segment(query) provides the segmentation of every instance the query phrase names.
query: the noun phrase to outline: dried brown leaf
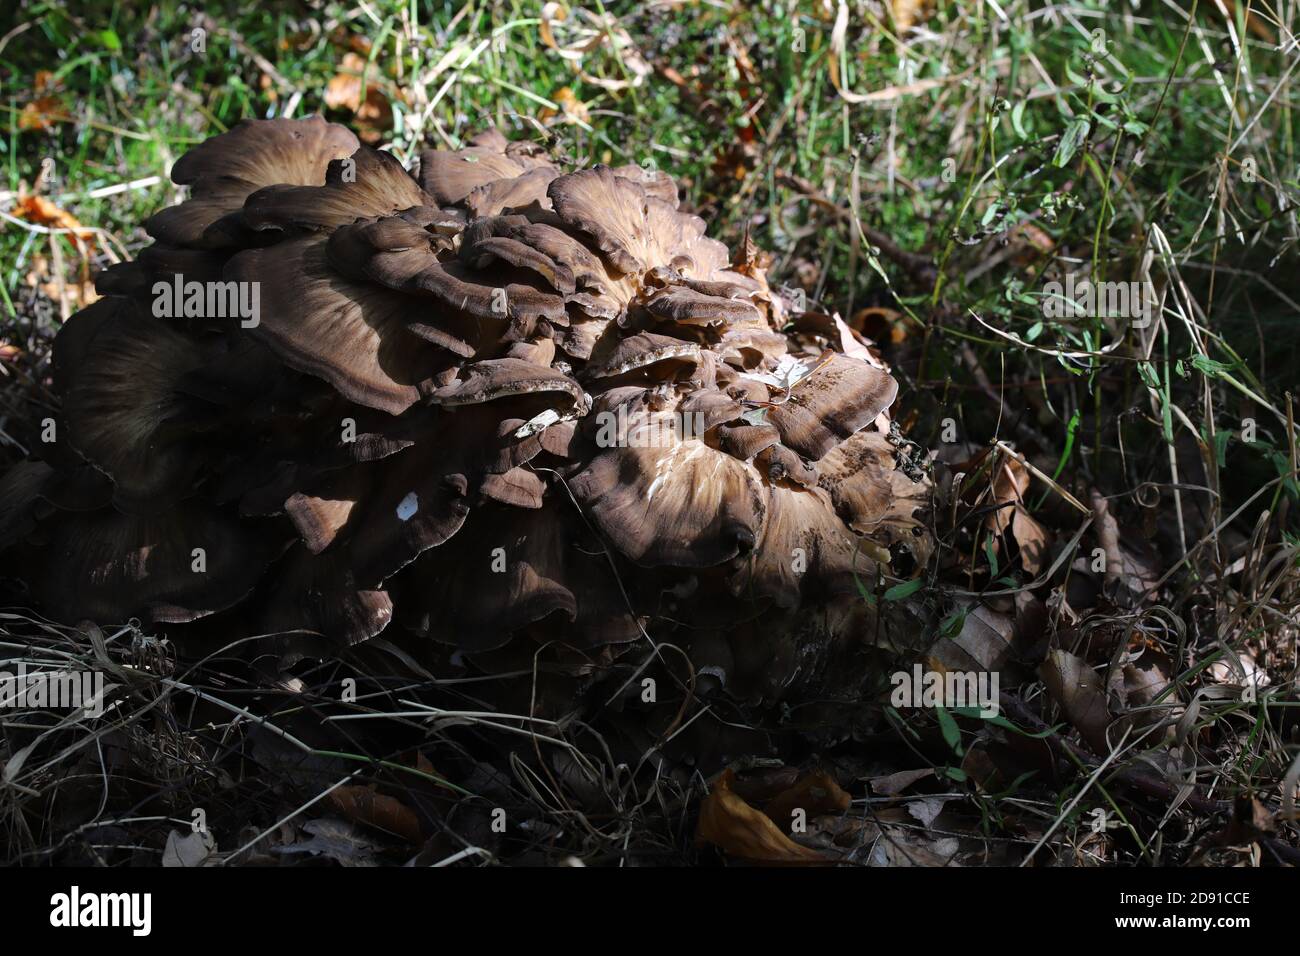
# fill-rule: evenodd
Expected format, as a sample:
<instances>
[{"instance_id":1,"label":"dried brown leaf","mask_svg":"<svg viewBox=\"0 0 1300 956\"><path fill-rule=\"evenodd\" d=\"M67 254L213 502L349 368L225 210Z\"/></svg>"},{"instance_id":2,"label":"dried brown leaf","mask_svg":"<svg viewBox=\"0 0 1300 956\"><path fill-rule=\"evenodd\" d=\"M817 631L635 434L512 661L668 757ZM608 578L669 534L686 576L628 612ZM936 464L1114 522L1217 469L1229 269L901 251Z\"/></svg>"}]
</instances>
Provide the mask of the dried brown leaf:
<instances>
[{"instance_id":1,"label":"dried brown leaf","mask_svg":"<svg viewBox=\"0 0 1300 956\"><path fill-rule=\"evenodd\" d=\"M803 810L807 819L826 813L847 811L851 804L851 796L840 787L836 781L823 771L816 771L802 777L797 783L774 798L765 808L766 815L779 826L789 831L795 810Z\"/></svg>"},{"instance_id":2,"label":"dried brown leaf","mask_svg":"<svg viewBox=\"0 0 1300 956\"><path fill-rule=\"evenodd\" d=\"M817 851L795 843L780 830L768 816L748 804L733 792L734 772L728 769L715 781L709 794L702 803L695 842L713 844L729 855L754 862L773 864L810 864L828 862L827 858Z\"/></svg>"},{"instance_id":3,"label":"dried brown leaf","mask_svg":"<svg viewBox=\"0 0 1300 956\"><path fill-rule=\"evenodd\" d=\"M891 0L890 6L897 29L901 32L909 29L920 19L927 5L925 0Z\"/></svg>"},{"instance_id":4,"label":"dried brown leaf","mask_svg":"<svg viewBox=\"0 0 1300 956\"><path fill-rule=\"evenodd\" d=\"M1013 650L1014 623L1010 617L983 605L974 605L967 613L959 633L954 638L939 637L931 648L930 654L934 662L945 670L980 670L994 672L1001 671L1011 658Z\"/></svg>"},{"instance_id":5,"label":"dried brown leaf","mask_svg":"<svg viewBox=\"0 0 1300 956\"><path fill-rule=\"evenodd\" d=\"M60 100L53 96L41 96L25 104L18 117L19 130L30 131L50 130L56 122L65 121L69 118Z\"/></svg>"},{"instance_id":6,"label":"dried brown leaf","mask_svg":"<svg viewBox=\"0 0 1300 956\"><path fill-rule=\"evenodd\" d=\"M1107 708L1105 689L1099 677L1082 658L1061 649L1052 649L1039 669L1039 673L1052 697L1061 707L1068 721L1077 729L1094 752L1102 756L1110 751L1106 732L1112 720Z\"/></svg>"},{"instance_id":7,"label":"dried brown leaf","mask_svg":"<svg viewBox=\"0 0 1300 956\"><path fill-rule=\"evenodd\" d=\"M569 86L564 86L552 94L551 98L559 107L559 111L546 107L539 111L538 118L547 126L570 123L577 125L588 125L590 121L590 114L587 107Z\"/></svg>"},{"instance_id":8,"label":"dried brown leaf","mask_svg":"<svg viewBox=\"0 0 1300 956\"><path fill-rule=\"evenodd\" d=\"M1028 574L1037 576L1043 568L1047 552L1048 534L1045 528L1030 515L1024 504L1024 496L1029 487L1031 478L1029 471L1022 463L1009 455L1002 455L997 462L992 481L992 496L997 508L989 517L989 525L995 534L1001 535L1008 529L1018 545L1021 565Z\"/></svg>"},{"instance_id":9,"label":"dried brown leaf","mask_svg":"<svg viewBox=\"0 0 1300 956\"><path fill-rule=\"evenodd\" d=\"M393 112L389 97L377 84L367 81L364 98L362 94L362 78L366 74L367 60L356 53L349 51L343 55L337 74L328 82L324 96L325 105L329 108L347 110L353 113L358 135L366 143L374 143L382 138L382 133L393 127ZM375 75L372 68L371 79Z\"/></svg>"},{"instance_id":10,"label":"dried brown leaf","mask_svg":"<svg viewBox=\"0 0 1300 956\"><path fill-rule=\"evenodd\" d=\"M915 783L934 775L933 767L923 769L900 771L889 775L870 778L869 782L874 792L881 796L892 796L901 793Z\"/></svg>"},{"instance_id":11,"label":"dried brown leaf","mask_svg":"<svg viewBox=\"0 0 1300 956\"><path fill-rule=\"evenodd\" d=\"M418 818L414 812L395 798L378 793L370 787L355 785L340 787L332 791L327 798L328 804L341 815L354 822L370 826L396 836L413 845L419 845L424 839Z\"/></svg>"}]
</instances>

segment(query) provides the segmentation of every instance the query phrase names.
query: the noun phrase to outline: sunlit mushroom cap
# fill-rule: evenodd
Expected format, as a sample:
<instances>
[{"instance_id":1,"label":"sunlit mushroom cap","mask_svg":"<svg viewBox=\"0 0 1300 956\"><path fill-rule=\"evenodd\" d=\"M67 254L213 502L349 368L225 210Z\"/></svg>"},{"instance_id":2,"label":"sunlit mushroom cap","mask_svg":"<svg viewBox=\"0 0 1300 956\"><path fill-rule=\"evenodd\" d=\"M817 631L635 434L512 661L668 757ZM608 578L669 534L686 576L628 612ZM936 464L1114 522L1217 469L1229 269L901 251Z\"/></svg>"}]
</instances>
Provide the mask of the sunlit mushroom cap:
<instances>
[{"instance_id":1,"label":"sunlit mushroom cap","mask_svg":"<svg viewBox=\"0 0 1300 956\"><path fill-rule=\"evenodd\" d=\"M207 248L236 246L240 237L237 224L222 228L224 218L239 212L250 195L265 187L285 185L315 186L323 183L329 163L349 157L360 147L357 138L347 129L314 117L301 120L281 119L244 121L228 132L209 139L182 156L172 168L171 180L192 190L188 201L154 215L145 227L159 241L170 245Z\"/></svg>"}]
</instances>

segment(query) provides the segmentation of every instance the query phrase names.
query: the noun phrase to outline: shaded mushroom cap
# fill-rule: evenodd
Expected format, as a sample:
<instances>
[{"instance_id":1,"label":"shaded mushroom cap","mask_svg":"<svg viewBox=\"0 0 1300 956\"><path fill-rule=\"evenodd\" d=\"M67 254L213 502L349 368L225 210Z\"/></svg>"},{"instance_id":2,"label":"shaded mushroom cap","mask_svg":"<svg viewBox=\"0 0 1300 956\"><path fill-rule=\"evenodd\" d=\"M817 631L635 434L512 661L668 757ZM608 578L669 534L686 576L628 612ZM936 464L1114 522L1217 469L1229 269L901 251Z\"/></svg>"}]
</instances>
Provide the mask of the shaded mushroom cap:
<instances>
[{"instance_id":1,"label":"shaded mushroom cap","mask_svg":"<svg viewBox=\"0 0 1300 956\"><path fill-rule=\"evenodd\" d=\"M205 356L198 342L164 322L148 316L129 301L105 299L102 307L69 320L54 345L64 397L67 443L113 480L117 507L131 511L157 511L187 493L189 483L203 462L194 442L194 431L181 423L190 400L180 393L179 386L187 374L203 365Z\"/></svg>"},{"instance_id":2,"label":"shaded mushroom cap","mask_svg":"<svg viewBox=\"0 0 1300 956\"><path fill-rule=\"evenodd\" d=\"M385 590L363 588L357 584L344 556L330 552L316 556L298 544L278 562L276 583L259 606L256 625L259 633L274 635L274 646L281 667L287 667L306 657L320 658L379 635L393 618L393 602Z\"/></svg>"},{"instance_id":3,"label":"shaded mushroom cap","mask_svg":"<svg viewBox=\"0 0 1300 956\"><path fill-rule=\"evenodd\" d=\"M438 328L450 335L460 334L468 341L473 334L465 329L481 327L482 322L466 320L486 320L506 330L505 339L512 340L528 336L541 318L560 324L568 324L562 296L546 292L531 272L505 264L482 271L457 260L438 260L433 238L425 231L397 217L359 222L340 229L329 238L330 265L347 276L366 280L409 295L433 297L446 307L436 315L422 314L411 329L430 339Z\"/></svg>"},{"instance_id":4,"label":"shaded mushroom cap","mask_svg":"<svg viewBox=\"0 0 1300 956\"><path fill-rule=\"evenodd\" d=\"M464 531L434 553L442 560L437 565L422 560L413 567L413 582L419 589L419 601L424 605L427 633L433 638L473 653L501 647L520 629L555 614L571 622L577 617L577 599L564 582L569 578L565 561L569 537L555 510L520 510L497 505L476 509Z\"/></svg>"},{"instance_id":5,"label":"shaded mushroom cap","mask_svg":"<svg viewBox=\"0 0 1300 956\"><path fill-rule=\"evenodd\" d=\"M209 488L210 497L218 503L238 501L242 515L277 515L283 513L286 499L298 491L312 492L332 473L359 463L380 461L414 445L420 424L410 416L399 418L339 400L310 414L298 406L289 409L252 442L246 440L226 455L217 479Z\"/></svg>"},{"instance_id":6,"label":"shaded mushroom cap","mask_svg":"<svg viewBox=\"0 0 1300 956\"><path fill-rule=\"evenodd\" d=\"M361 583L372 586L380 585L429 549L442 545L459 532L470 511L468 469L453 471L446 467L440 468L426 455L409 453L398 458L378 481L375 493L358 511L353 531L345 545L349 563Z\"/></svg>"},{"instance_id":7,"label":"shaded mushroom cap","mask_svg":"<svg viewBox=\"0 0 1300 956\"><path fill-rule=\"evenodd\" d=\"M462 238L462 251L467 256L477 256L476 244L489 236L502 236L513 239L554 263L552 270L557 276L572 277L573 289L593 290L602 297L611 298L616 291L621 291L621 281L612 278L601 260L589 249L573 236L546 222L534 222L522 216L492 217L485 222L492 224L488 229L467 229Z\"/></svg>"},{"instance_id":8,"label":"shaded mushroom cap","mask_svg":"<svg viewBox=\"0 0 1300 956\"><path fill-rule=\"evenodd\" d=\"M514 236L521 224L517 217L492 217L476 219L467 227L461 238L460 259L476 269L482 269L499 260L511 266L533 272L557 292L568 294L577 290L577 280L572 270L526 242Z\"/></svg>"},{"instance_id":9,"label":"shaded mushroom cap","mask_svg":"<svg viewBox=\"0 0 1300 956\"><path fill-rule=\"evenodd\" d=\"M544 444L539 435L520 435L521 418L503 418L494 403L469 405L430 413L420 429L426 440L385 461L370 483L371 491L349 512L344 539L336 546L346 550L358 582L377 587L428 550L442 545L460 531L477 495L505 494L505 486L492 477L510 475L510 483L518 479L517 471L541 452ZM506 401L531 405L533 395Z\"/></svg>"},{"instance_id":10,"label":"shaded mushroom cap","mask_svg":"<svg viewBox=\"0 0 1300 956\"><path fill-rule=\"evenodd\" d=\"M158 622L185 623L230 608L252 592L279 546L272 537L202 505L181 504L160 515L130 516L110 509L76 515L67 512L50 520L43 529L44 541L35 558L47 572L32 576L31 583L44 603L72 619L116 621L135 616Z\"/></svg>"},{"instance_id":11,"label":"shaded mushroom cap","mask_svg":"<svg viewBox=\"0 0 1300 956\"><path fill-rule=\"evenodd\" d=\"M36 525L35 509L48 480L56 472L49 464L39 461L28 460L18 462L0 478L0 548L8 547L25 537Z\"/></svg>"},{"instance_id":12,"label":"shaded mushroom cap","mask_svg":"<svg viewBox=\"0 0 1300 956\"><path fill-rule=\"evenodd\" d=\"M136 260L114 264L95 277L95 290L104 296L117 295L134 297L146 303L153 302L155 285L161 281L170 283L175 275L183 275L187 281L207 282L220 280L225 260L224 254L209 251L156 244L141 250Z\"/></svg>"}]
</instances>

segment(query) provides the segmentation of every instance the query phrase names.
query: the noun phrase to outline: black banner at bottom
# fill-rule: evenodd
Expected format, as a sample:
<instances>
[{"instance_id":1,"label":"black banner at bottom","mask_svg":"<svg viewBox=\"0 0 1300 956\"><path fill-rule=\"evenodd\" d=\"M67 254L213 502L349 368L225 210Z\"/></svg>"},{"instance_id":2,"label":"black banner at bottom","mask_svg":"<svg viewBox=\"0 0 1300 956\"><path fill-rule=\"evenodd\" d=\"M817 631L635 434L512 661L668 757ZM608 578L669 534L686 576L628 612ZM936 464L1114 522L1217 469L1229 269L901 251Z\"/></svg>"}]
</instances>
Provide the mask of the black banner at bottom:
<instances>
[{"instance_id":1,"label":"black banner at bottom","mask_svg":"<svg viewBox=\"0 0 1300 956\"><path fill-rule=\"evenodd\" d=\"M163 942L173 946L209 946L280 937L299 943L375 942L376 936L413 933L436 939L455 931L488 932L495 948L516 932L536 943L538 932L586 934L648 921L683 933L722 934L733 944L750 936L767 943L775 925L869 941L869 923L884 920L892 927L920 927L929 941L968 939L971 932L1036 930L1093 934L1196 933L1219 944L1257 930L1280 932L1294 924L1295 875L1286 869L863 869L785 870L750 868L632 869L585 874L579 866L566 873L497 869L238 868L130 870L9 869L0 873L7 941L49 934L77 944Z\"/></svg>"}]
</instances>

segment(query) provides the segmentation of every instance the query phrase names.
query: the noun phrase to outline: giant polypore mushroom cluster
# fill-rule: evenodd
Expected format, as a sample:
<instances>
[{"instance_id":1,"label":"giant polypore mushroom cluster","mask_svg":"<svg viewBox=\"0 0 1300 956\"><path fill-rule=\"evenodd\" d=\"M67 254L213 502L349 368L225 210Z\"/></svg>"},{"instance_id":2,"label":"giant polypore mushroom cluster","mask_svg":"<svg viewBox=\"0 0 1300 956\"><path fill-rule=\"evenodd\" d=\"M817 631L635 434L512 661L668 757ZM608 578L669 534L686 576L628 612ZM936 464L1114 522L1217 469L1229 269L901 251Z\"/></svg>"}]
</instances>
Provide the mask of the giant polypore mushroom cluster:
<instances>
[{"instance_id":1,"label":"giant polypore mushroom cluster","mask_svg":"<svg viewBox=\"0 0 1300 956\"><path fill-rule=\"evenodd\" d=\"M679 205L672 178L637 166L566 171L537 146L488 131L460 150L426 150L414 175L389 153L362 146L347 129L317 119L248 121L186 153L171 173L190 197L146 222L155 244L100 277L102 299L67 321L54 343L53 387L61 402L38 449L4 478L0 544L36 603L55 618L183 624L219 614L229 634L274 634L286 659L363 641L391 628L481 654L526 635L593 658L648 634L681 636L697 650L697 667L723 681L782 656L795 668L811 628L863 627L864 593L912 573L929 548L923 521L929 483L901 464L888 413L897 383L858 337L833 315L794 313L768 285L760 255L750 247L735 258Z\"/></svg>"}]
</instances>

